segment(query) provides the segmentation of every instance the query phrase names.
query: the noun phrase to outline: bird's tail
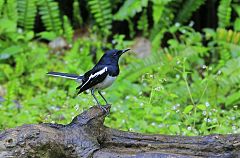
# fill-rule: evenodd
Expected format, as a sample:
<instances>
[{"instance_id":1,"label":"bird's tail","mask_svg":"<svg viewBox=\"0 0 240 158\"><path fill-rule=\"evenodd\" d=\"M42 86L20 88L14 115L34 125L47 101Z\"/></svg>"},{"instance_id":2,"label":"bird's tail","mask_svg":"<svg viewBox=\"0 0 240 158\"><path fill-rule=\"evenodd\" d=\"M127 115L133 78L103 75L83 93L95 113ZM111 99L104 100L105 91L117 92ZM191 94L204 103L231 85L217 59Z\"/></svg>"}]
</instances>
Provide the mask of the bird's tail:
<instances>
[{"instance_id":1,"label":"bird's tail","mask_svg":"<svg viewBox=\"0 0 240 158\"><path fill-rule=\"evenodd\" d=\"M76 74L63 73L59 72L48 72L47 75L58 77L60 77L70 79L77 80L75 81L81 82L81 81L83 77L84 76L80 76Z\"/></svg>"}]
</instances>

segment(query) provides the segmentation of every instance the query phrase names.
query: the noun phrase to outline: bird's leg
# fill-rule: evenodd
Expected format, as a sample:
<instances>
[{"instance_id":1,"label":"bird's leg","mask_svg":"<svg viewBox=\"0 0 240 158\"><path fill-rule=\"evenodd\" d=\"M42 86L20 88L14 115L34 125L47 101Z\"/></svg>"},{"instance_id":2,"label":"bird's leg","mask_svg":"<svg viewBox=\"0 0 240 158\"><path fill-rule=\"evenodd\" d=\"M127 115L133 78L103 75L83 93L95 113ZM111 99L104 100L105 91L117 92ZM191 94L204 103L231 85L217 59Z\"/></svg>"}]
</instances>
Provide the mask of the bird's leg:
<instances>
[{"instance_id":1,"label":"bird's leg","mask_svg":"<svg viewBox=\"0 0 240 158\"><path fill-rule=\"evenodd\" d=\"M94 98L96 101L98 105L98 106L101 110L107 112L105 113L109 112L102 106L101 106L94 93L94 89L91 89L91 93Z\"/></svg>"},{"instance_id":2,"label":"bird's leg","mask_svg":"<svg viewBox=\"0 0 240 158\"><path fill-rule=\"evenodd\" d=\"M108 104L108 102L107 101L102 94L101 91L98 91L98 92L100 95L104 100L106 104L107 106Z\"/></svg>"}]
</instances>

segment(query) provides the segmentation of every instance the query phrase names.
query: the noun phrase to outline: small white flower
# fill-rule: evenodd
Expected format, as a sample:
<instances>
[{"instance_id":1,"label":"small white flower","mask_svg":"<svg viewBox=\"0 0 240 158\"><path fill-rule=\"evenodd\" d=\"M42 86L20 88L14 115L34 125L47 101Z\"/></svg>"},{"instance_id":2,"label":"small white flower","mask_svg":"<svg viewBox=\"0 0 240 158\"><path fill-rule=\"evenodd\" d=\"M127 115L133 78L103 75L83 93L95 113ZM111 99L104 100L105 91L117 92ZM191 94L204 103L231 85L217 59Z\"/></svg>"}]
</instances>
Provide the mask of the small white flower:
<instances>
[{"instance_id":1,"label":"small white flower","mask_svg":"<svg viewBox=\"0 0 240 158\"><path fill-rule=\"evenodd\" d=\"M79 109L79 104L76 104L74 108L75 108L76 111L80 110Z\"/></svg>"},{"instance_id":2,"label":"small white flower","mask_svg":"<svg viewBox=\"0 0 240 158\"><path fill-rule=\"evenodd\" d=\"M177 109L177 106L173 106L172 109L175 110Z\"/></svg>"},{"instance_id":3,"label":"small white flower","mask_svg":"<svg viewBox=\"0 0 240 158\"><path fill-rule=\"evenodd\" d=\"M151 123L152 126L156 126L156 123L154 122Z\"/></svg>"},{"instance_id":4,"label":"small white flower","mask_svg":"<svg viewBox=\"0 0 240 158\"><path fill-rule=\"evenodd\" d=\"M193 129L189 126L188 128L187 126L187 130L191 131L189 130Z\"/></svg>"},{"instance_id":5,"label":"small white flower","mask_svg":"<svg viewBox=\"0 0 240 158\"><path fill-rule=\"evenodd\" d=\"M130 99L130 96L126 96L125 99L128 99L126 100Z\"/></svg>"},{"instance_id":6,"label":"small white flower","mask_svg":"<svg viewBox=\"0 0 240 158\"><path fill-rule=\"evenodd\" d=\"M207 122L211 122L213 121L209 118L208 117Z\"/></svg>"},{"instance_id":7,"label":"small white flower","mask_svg":"<svg viewBox=\"0 0 240 158\"><path fill-rule=\"evenodd\" d=\"M176 74L176 78L179 79L180 77L180 75L178 74Z\"/></svg>"},{"instance_id":8,"label":"small white flower","mask_svg":"<svg viewBox=\"0 0 240 158\"><path fill-rule=\"evenodd\" d=\"M209 107L210 105L210 103L209 102L205 102L206 107Z\"/></svg>"},{"instance_id":9,"label":"small white flower","mask_svg":"<svg viewBox=\"0 0 240 158\"><path fill-rule=\"evenodd\" d=\"M160 91L162 89L159 85L158 87L154 88L155 91Z\"/></svg>"},{"instance_id":10,"label":"small white flower","mask_svg":"<svg viewBox=\"0 0 240 158\"><path fill-rule=\"evenodd\" d=\"M203 64L202 69L206 69L207 67L208 66L204 65Z\"/></svg>"},{"instance_id":11,"label":"small white flower","mask_svg":"<svg viewBox=\"0 0 240 158\"><path fill-rule=\"evenodd\" d=\"M213 112L217 112L217 110L216 109L212 109Z\"/></svg>"},{"instance_id":12,"label":"small white flower","mask_svg":"<svg viewBox=\"0 0 240 158\"><path fill-rule=\"evenodd\" d=\"M144 103L141 102L140 105L140 107L143 107Z\"/></svg>"},{"instance_id":13,"label":"small white flower","mask_svg":"<svg viewBox=\"0 0 240 158\"><path fill-rule=\"evenodd\" d=\"M176 22L175 25L176 27L180 27L180 23Z\"/></svg>"},{"instance_id":14,"label":"small white flower","mask_svg":"<svg viewBox=\"0 0 240 158\"><path fill-rule=\"evenodd\" d=\"M218 70L217 75L219 75L223 72L221 70Z\"/></svg>"},{"instance_id":15,"label":"small white flower","mask_svg":"<svg viewBox=\"0 0 240 158\"><path fill-rule=\"evenodd\" d=\"M159 124L158 126L159 128L164 127L164 124Z\"/></svg>"},{"instance_id":16,"label":"small white flower","mask_svg":"<svg viewBox=\"0 0 240 158\"><path fill-rule=\"evenodd\" d=\"M18 27L17 31L19 34L23 33L23 29L19 28Z\"/></svg>"},{"instance_id":17,"label":"small white flower","mask_svg":"<svg viewBox=\"0 0 240 158\"><path fill-rule=\"evenodd\" d=\"M204 111L201 113L205 116L207 113L208 112Z\"/></svg>"},{"instance_id":18,"label":"small white flower","mask_svg":"<svg viewBox=\"0 0 240 158\"><path fill-rule=\"evenodd\" d=\"M192 27L194 25L194 21L190 21L189 26Z\"/></svg>"},{"instance_id":19,"label":"small white flower","mask_svg":"<svg viewBox=\"0 0 240 158\"><path fill-rule=\"evenodd\" d=\"M181 32L183 33L181 34L185 34L186 32L186 30L184 28Z\"/></svg>"}]
</instances>

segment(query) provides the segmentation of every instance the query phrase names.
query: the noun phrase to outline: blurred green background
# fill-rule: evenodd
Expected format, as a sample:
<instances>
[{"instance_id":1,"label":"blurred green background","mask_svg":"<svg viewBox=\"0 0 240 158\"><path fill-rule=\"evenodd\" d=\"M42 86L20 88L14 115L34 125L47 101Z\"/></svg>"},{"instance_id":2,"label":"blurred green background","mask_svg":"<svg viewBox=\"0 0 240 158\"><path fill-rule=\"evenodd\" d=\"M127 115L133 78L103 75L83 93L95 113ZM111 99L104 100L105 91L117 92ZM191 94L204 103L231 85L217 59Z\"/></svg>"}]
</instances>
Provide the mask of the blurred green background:
<instances>
[{"instance_id":1,"label":"blurred green background","mask_svg":"<svg viewBox=\"0 0 240 158\"><path fill-rule=\"evenodd\" d=\"M82 74L96 63L106 50L114 48L119 49L131 48L131 52L124 54L120 62L121 72L119 77L112 87L106 90L105 96L112 105L111 114L106 118L105 125L122 130L140 132L178 135L203 135L215 133L240 133L240 13L240 5L239 0L127 0L57 0L0 0L0 130L25 124L46 122L67 124L73 117L95 104L92 96L88 93L76 96L77 83L71 80L46 76L47 71L56 71Z\"/></svg>"}]
</instances>

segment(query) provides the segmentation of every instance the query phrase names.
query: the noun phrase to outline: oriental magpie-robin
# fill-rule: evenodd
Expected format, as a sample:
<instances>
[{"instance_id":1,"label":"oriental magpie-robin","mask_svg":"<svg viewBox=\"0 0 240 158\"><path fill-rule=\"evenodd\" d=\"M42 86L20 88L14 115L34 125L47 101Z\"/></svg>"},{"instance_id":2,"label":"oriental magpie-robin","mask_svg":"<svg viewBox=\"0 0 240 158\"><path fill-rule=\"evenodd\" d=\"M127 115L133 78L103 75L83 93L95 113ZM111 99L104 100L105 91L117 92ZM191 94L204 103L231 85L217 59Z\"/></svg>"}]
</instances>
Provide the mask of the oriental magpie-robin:
<instances>
[{"instance_id":1,"label":"oriental magpie-robin","mask_svg":"<svg viewBox=\"0 0 240 158\"><path fill-rule=\"evenodd\" d=\"M119 50L114 49L108 51L103 55L99 61L92 69L88 71L83 75L79 75L66 73L56 72L48 72L47 74L51 76L61 77L75 80L81 83L82 84L75 89L79 90L77 94L79 94L88 89L90 89L92 95L96 101L98 105L102 110L106 111L106 109L105 108L101 106L94 93L96 89L100 95L106 103L107 104L108 104L107 100L104 97L101 92L101 90L106 88L112 85L119 73L120 72L118 62L121 55L131 49Z\"/></svg>"}]
</instances>

